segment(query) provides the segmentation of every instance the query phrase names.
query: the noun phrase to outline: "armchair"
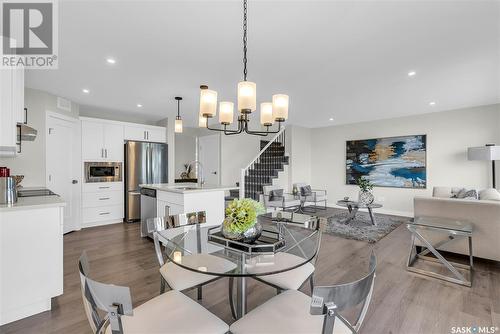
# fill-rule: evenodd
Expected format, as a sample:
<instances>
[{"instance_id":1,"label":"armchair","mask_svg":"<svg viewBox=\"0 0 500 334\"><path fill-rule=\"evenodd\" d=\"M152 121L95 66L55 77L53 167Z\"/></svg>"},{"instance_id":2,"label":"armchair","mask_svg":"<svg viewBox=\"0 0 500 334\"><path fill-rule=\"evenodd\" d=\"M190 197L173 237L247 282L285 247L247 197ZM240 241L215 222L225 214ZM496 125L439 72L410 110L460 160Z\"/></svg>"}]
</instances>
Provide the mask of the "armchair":
<instances>
[{"instance_id":1,"label":"armchair","mask_svg":"<svg viewBox=\"0 0 500 334\"><path fill-rule=\"evenodd\" d=\"M301 203L301 211L315 212L319 209L322 210L326 210L327 206L327 190L311 189L311 193L303 192L307 189L304 188L310 185L303 183L294 183L293 185L294 189L297 189ZM315 207L312 209L306 209L307 204ZM318 206L318 203L325 203L321 206Z\"/></svg>"},{"instance_id":2,"label":"armchair","mask_svg":"<svg viewBox=\"0 0 500 334\"><path fill-rule=\"evenodd\" d=\"M264 205L266 209L271 208L274 210L279 209L285 210L290 209L299 209L301 204L300 199L295 195L289 193L285 193L280 186L270 185L272 186L263 186L263 195ZM273 195L273 192L281 192L281 196Z\"/></svg>"}]
</instances>

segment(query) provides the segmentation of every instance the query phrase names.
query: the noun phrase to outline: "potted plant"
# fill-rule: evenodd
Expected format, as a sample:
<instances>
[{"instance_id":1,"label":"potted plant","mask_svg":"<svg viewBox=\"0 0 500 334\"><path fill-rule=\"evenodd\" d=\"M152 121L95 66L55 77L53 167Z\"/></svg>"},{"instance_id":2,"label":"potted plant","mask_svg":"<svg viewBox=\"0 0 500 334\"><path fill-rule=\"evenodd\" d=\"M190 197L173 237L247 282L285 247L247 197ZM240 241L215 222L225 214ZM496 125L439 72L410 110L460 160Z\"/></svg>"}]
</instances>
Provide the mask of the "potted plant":
<instances>
[{"instance_id":1,"label":"potted plant","mask_svg":"<svg viewBox=\"0 0 500 334\"><path fill-rule=\"evenodd\" d=\"M356 184L359 186L360 190L358 200L360 204L367 205L372 204L374 201L374 197L371 191L373 189L373 185L369 180L364 177L361 177L357 179Z\"/></svg>"},{"instance_id":2,"label":"potted plant","mask_svg":"<svg viewBox=\"0 0 500 334\"><path fill-rule=\"evenodd\" d=\"M262 232L262 227L257 219L258 215L263 214L265 211L264 206L260 203L254 200L247 198L235 199L229 204L225 211L226 217L222 225L222 234L229 239L251 243L258 239Z\"/></svg>"}]
</instances>

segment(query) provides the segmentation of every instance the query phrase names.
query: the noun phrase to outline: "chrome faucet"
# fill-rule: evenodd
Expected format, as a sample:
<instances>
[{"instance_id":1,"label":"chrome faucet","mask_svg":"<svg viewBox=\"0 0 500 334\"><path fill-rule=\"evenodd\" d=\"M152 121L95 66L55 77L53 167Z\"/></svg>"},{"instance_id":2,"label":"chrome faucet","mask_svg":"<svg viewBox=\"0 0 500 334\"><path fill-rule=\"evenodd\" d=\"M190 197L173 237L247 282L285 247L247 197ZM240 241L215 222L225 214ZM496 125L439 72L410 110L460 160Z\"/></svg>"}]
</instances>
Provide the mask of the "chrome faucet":
<instances>
[{"instance_id":1,"label":"chrome faucet","mask_svg":"<svg viewBox=\"0 0 500 334\"><path fill-rule=\"evenodd\" d=\"M197 181L198 186L202 187L205 183L204 177L203 166L200 161L196 160L191 162L187 165L190 167L198 165L197 174Z\"/></svg>"}]
</instances>

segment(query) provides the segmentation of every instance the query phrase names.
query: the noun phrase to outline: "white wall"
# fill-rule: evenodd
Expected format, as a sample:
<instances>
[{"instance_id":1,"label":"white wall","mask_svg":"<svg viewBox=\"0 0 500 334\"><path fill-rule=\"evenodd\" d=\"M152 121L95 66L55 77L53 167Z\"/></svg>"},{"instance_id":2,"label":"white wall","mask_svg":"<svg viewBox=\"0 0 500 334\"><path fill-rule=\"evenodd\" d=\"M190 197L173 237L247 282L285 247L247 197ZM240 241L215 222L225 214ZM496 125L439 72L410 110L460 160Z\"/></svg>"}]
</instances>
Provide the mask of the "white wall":
<instances>
[{"instance_id":1,"label":"white wall","mask_svg":"<svg viewBox=\"0 0 500 334\"><path fill-rule=\"evenodd\" d=\"M346 196L357 199L358 187L345 184L345 146L347 140L364 139L393 136L427 134L427 190L387 188L374 188L375 200L384 204L384 212L407 215L413 215L413 197L420 195L431 195L433 186L467 186L481 188L489 187L491 183L491 165L483 161L468 161L466 154L468 146L481 146L487 143L500 142L500 105L496 105L486 106L400 118L313 129L311 135L311 166L312 184L314 188L325 188L328 192L329 204L333 205L338 200Z\"/></svg>"},{"instance_id":2,"label":"white wall","mask_svg":"<svg viewBox=\"0 0 500 334\"><path fill-rule=\"evenodd\" d=\"M241 169L246 167L257 155L260 151L260 143L261 137L247 134L240 134L231 136L221 135L221 184L226 185L235 185L235 183L240 181L240 175Z\"/></svg>"},{"instance_id":3,"label":"white wall","mask_svg":"<svg viewBox=\"0 0 500 334\"><path fill-rule=\"evenodd\" d=\"M183 127L183 133L175 133L175 178L180 178L180 174L185 171L184 164L194 161L198 157L196 156L197 144L197 137L208 135L213 135L214 133L208 131L202 128Z\"/></svg>"},{"instance_id":4,"label":"white wall","mask_svg":"<svg viewBox=\"0 0 500 334\"><path fill-rule=\"evenodd\" d=\"M312 129L298 126L287 126L286 130L286 151L289 155L288 182L288 191L292 191L293 184L298 182L303 183L311 183L311 144L312 146L311 137Z\"/></svg>"},{"instance_id":5,"label":"white wall","mask_svg":"<svg viewBox=\"0 0 500 334\"><path fill-rule=\"evenodd\" d=\"M168 117L157 122L153 125L161 126L165 127L167 132L167 137L166 135L167 140L168 150L168 183L174 183L175 177L175 132L174 130L175 122L169 122Z\"/></svg>"},{"instance_id":6,"label":"white wall","mask_svg":"<svg viewBox=\"0 0 500 334\"><path fill-rule=\"evenodd\" d=\"M57 108L57 97L48 93L36 89L25 88L25 107L28 108L28 124L38 131L36 139L32 142L26 141L22 141L22 152L14 158L6 158L0 159L0 166L6 166L10 168L12 175L26 175L21 185L26 186L40 186L42 187L46 185L45 167L46 163L45 145L46 137L45 129L46 125L46 111L50 111L74 117L78 117L79 113L79 106L73 102L71 107L72 111L70 112L63 110Z\"/></svg>"}]
</instances>

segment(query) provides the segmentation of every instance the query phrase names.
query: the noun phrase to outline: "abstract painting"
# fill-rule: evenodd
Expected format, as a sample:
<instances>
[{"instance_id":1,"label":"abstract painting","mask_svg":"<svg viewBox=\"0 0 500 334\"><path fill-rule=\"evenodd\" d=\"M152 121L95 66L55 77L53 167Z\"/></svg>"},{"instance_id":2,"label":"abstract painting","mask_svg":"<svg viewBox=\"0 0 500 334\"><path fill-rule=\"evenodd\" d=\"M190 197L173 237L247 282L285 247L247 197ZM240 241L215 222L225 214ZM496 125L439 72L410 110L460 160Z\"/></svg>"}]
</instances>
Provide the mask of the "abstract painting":
<instances>
[{"instance_id":1,"label":"abstract painting","mask_svg":"<svg viewBox=\"0 0 500 334\"><path fill-rule=\"evenodd\" d=\"M409 188L426 188L426 135L414 135L407 136L360 140L347 141L346 146L346 184L355 184L358 178L363 177L369 180L375 186L386 187Z\"/></svg>"}]
</instances>

